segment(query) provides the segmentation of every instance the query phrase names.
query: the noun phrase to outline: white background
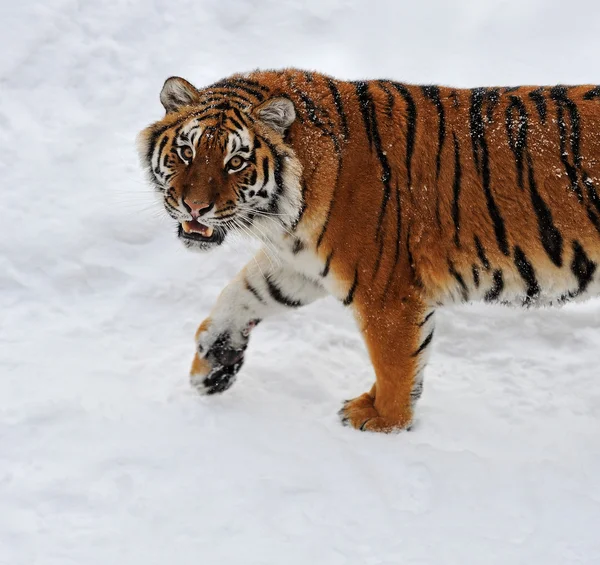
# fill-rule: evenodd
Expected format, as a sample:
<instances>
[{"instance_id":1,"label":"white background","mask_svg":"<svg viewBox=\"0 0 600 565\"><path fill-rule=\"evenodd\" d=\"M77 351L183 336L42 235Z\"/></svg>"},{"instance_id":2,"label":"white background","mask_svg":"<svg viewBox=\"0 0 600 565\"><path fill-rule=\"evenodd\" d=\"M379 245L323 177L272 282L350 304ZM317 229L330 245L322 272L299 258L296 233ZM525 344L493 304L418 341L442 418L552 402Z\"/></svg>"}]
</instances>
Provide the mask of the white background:
<instances>
[{"instance_id":1,"label":"white background","mask_svg":"<svg viewBox=\"0 0 600 565\"><path fill-rule=\"evenodd\" d=\"M222 397L201 399L186 384L195 330L219 292L252 253L251 243L229 244L208 255L189 254L180 245L139 170L133 141L138 130L163 115L157 98L164 78L177 73L200 86L237 71L290 65L319 70L344 78L380 78L464 86L534 83L600 83L600 4L543 0L432 2L321 0L223 1L0 1L0 563L10 565L52 564L207 565L591 564L600 562L600 448L599 301L557 311L523 311L477 306L443 311L414 431L394 436L363 434L341 427L336 416L341 401L369 390L373 372L350 314L330 299L257 328L239 382Z\"/></svg>"}]
</instances>

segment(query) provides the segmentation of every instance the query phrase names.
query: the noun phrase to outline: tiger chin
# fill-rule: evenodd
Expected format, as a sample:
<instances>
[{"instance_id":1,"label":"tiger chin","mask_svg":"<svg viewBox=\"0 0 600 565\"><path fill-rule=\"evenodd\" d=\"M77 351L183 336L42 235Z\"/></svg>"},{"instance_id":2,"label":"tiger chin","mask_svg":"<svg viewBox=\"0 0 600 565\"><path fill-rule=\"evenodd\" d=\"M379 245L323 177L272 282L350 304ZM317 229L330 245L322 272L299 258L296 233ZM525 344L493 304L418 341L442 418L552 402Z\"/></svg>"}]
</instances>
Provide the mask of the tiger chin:
<instances>
[{"instance_id":1,"label":"tiger chin","mask_svg":"<svg viewBox=\"0 0 600 565\"><path fill-rule=\"evenodd\" d=\"M218 246L232 233L254 237L265 245L222 292L208 318L198 328L190 379L199 392L210 395L228 390L240 370L253 328L271 315L300 307L330 294L351 310L365 341L376 374L372 389L341 406L341 422L363 431L392 432L410 428L434 337L436 309L444 305L477 300L528 307L566 303L600 294L597 266L600 256L600 86L511 87L462 89L410 85L388 80L342 81L317 73L288 69L235 75L199 89L180 77L168 78L159 96L167 115L139 135L140 157L151 181L177 228L178 238L191 250L206 251Z\"/></svg>"}]
</instances>

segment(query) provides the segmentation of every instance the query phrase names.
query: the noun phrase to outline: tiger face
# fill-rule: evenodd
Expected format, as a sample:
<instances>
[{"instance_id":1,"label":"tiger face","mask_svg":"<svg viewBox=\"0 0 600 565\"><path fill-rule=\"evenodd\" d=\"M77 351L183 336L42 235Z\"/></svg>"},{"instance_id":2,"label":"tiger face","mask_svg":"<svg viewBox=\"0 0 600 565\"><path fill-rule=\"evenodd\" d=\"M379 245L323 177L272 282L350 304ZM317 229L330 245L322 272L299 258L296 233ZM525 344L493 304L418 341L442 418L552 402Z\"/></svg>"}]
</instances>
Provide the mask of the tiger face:
<instances>
[{"instance_id":1,"label":"tiger face","mask_svg":"<svg viewBox=\"0 0 600 565\"><path fill-rule=\"evenodd\" d=\"M273 98L253 107L227 96L226 91L198 90L183 79L174 77L167 80L161 93L161 101L167 113L164 119L149 127L140 134L139 143L140 158L148 170L150 181L159 193L166 211L177 223L177 235L187 248L203 251L221 245L230 231L257 236L255 230L264 235L280 229L289 229L299 214L302 202L300 186L301 166L292 149L284 143L283 136L295 118L294 105L286 98Z\"/></svg>"}]
</instances>

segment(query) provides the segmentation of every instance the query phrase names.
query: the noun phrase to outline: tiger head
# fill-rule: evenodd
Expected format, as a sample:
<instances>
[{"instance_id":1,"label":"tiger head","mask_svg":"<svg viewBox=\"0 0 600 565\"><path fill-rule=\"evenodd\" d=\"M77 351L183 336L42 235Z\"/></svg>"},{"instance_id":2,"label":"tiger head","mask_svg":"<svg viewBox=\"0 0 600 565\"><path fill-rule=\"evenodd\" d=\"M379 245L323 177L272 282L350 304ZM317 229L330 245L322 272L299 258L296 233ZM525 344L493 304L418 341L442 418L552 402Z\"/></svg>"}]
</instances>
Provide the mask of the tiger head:
<instances>
[{"instance_id":1,"label":"tiger head","mask_svg":"<svg viewBox=\"0 0 600 565\"><path fill-rule=\"evenodd\" d=\"M236 230L240 233L253 234L260 239L276 230L288 230L298 218L302 205L300 182L301 166L293 150L284 140L285 133L295 119L294 105L288 98L276 97L250 104L241 97L222 88L197 89L183 78L173 77L166 81L159 97L167 113L163 119L142 131L138 138L140 157L148 172L150 181L159 193L166 211L177 223L177 235L186 247L197 250L208 250L221 244L230 231Z\"/></svg>"}]
</instances>

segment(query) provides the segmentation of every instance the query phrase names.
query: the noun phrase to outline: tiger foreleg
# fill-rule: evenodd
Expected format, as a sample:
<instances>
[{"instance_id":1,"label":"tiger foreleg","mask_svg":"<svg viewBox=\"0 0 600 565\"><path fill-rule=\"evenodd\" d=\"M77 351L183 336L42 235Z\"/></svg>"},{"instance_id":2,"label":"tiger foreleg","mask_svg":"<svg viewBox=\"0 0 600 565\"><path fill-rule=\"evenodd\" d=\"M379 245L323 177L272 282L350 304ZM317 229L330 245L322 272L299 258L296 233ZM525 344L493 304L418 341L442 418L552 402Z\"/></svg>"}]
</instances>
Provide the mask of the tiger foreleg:
<instances>
[{"instance_id":1,"label":"tiger foreleg","mask_svg":"<svg viewBox=\"0 0 600 565\"><path fill-rule=\"evenodd\" d=\"M407 297L402 299L400 304L366 305L357 304L359 322L376 374L376 381L371 390L355 399L346 402L340 411L343 424L365 431L392 432L410 428L413 417L414 406L421 394L424 368L427 362L429 347L433 337L434 321L433 310L429 309L418 297L409 293Z\"/></svg>"},{"instance_id":2,"label":"tiger foreleg","mask_svg":"<svg viewBox=\"0 0 600 565\"><path fill-rule=\"evenodd\" d=\"M191 384L202 394L212 394L226 391L234 382L237 374L243 363L244 355L252 329L260 322L269 316L307 304L326 294L322 287L303 276L275 257L270 256L262 249L221 293L209 317L204 320L196 332L196 351L192 364L190 375Z\"/></svg>"}]
</instances>

